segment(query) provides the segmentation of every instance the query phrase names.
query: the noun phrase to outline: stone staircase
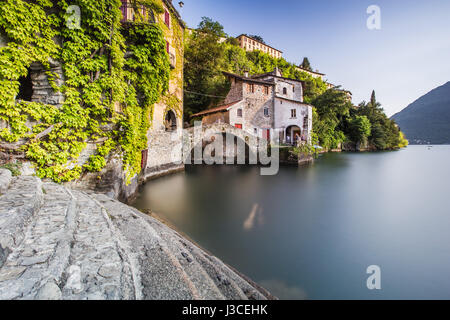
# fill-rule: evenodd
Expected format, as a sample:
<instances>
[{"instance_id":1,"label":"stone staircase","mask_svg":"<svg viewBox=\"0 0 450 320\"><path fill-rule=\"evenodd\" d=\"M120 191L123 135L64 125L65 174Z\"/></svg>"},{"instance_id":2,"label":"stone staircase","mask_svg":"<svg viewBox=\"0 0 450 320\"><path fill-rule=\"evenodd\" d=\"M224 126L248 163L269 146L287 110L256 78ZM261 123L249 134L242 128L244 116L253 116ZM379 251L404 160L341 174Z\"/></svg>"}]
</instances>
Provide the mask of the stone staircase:
<instances>
[{"instance_id":1,"label":"stone staircase","mask_svg":"<svg viewBox=\"0 0 450 320\"><path fill-rule=\"evenodd\" d=\"M0 258L0 299L78 299L101 300L107 299L196 300L239 300L244 299L261 300L274 298L268 292L181 236L157 220L104 195L69 189L61 185L42 181L35 177L25 177L12 178L8 171L0 170Z\"/></svg>"}]
</instances>

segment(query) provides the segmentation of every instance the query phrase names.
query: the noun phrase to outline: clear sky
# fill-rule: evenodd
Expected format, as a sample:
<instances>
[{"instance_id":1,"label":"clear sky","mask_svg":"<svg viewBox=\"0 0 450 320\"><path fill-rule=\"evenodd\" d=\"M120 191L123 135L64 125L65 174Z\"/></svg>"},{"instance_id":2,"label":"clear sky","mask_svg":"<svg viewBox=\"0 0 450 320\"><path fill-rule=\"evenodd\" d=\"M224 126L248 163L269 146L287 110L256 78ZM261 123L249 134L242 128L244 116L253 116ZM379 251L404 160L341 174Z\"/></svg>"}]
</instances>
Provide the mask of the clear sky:
<instances>
[{"instance_id":1,"label":"clear sky","mask_svg":"<svg viewBox=\"0 0 450 320\"><path fill-rule=\"evenodd\" d=\"M290 0L182 0L186 5L179 11L189 27L196 27L204 15L220 22L229 36L237 36L243 33L260 35L265 39L266 43L284 52L283 57L291 62L300 63L304 56L308 57L314 69L326 74L329 81L334 84L341 85L353 93L353 102L357 104L363 100L369 100L372 89L376 89L377 97L389 116L401 110L416 99L436 87L450 81L450 0L316 0L312 1ZM381 30L369 30L365 24L369 16L366 12L369 5L378 5L381 10ZM172 0L178 9L179 0Z\"/></svg>"}]
</instances>

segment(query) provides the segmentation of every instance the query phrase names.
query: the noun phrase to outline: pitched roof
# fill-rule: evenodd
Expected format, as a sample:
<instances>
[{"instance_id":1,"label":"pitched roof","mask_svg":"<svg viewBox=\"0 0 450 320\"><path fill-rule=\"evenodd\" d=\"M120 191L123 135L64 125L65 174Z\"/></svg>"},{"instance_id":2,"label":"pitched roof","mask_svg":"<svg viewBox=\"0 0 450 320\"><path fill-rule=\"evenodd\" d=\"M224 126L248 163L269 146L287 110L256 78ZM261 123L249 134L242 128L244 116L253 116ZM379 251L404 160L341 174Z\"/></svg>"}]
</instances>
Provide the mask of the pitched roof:
<instances>
[{"instance_id":1,"label":"pitched roof","mask_svg":"<svg viewBox=\"0 0 450 320\"><path fill-rule=\"evenodd\" d=\"M302 66L297 66L297 68L303 71L319 75L323 76L327 75L316 71L306 69L301 67Z\"/></svg>"},{"instance_id":2,"label":"pitched roof","mask_svg":"<svg viewBox=\"0 0 450 320\"><path fill-rule=\"evenodd\" d=\"M238 100L240 101L237 101L224 105L213 108L191 115L191 117L195 117L203 115L209 114L226 111L233 106L238 103L242 101L243 100Z\"/></svg>"},{"instance_id":3,"label":"pitched roof","mask_svg":"<svg viewBox=\"0 0 450 320\"><path fill-rule=\"evenodd\" d=\"M231 77L233 77L242 81L257 83L262 84L269 85L273 86L274 84L273 82L262 80L257 80L253 78L239 75L227 72L223 72L224 75Z\"/></svg>"},{"instance_id":4,"label":"pitched roof","mask_svg":"<svg viewBox=\"0 0 450 320\"><path fill-rule=\"evenodd\" d=\"M288 78L281 76L277 76L274 71L263 74L255 75L252 76L253 79L256 79L269 76L280 79L283 79L293 81L300 82L304 84L306 82L302 80L292 79L293 78ZM267 81L266 79L265 81Z\"/></svg>"}]
</instances>

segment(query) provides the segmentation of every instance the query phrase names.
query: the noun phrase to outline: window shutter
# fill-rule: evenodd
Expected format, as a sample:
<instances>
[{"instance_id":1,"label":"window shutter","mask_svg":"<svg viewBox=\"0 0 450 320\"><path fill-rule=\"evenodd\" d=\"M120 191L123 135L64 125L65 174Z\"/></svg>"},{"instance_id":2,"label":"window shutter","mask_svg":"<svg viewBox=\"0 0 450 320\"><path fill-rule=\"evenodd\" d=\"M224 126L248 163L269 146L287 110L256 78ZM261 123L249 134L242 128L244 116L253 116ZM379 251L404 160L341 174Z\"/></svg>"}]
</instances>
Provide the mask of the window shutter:
<instances>
[{"instance_id":1,"label":"window shutter","mask_svg":"<svg viewBox=\"0 0 450 320\"><path fill-rule=\"evenodd\" d=\"M165 11L165 24L168 25L166 26L170 28L170 15L168 11L166 9Z\"/></svg>"}]
</instances>

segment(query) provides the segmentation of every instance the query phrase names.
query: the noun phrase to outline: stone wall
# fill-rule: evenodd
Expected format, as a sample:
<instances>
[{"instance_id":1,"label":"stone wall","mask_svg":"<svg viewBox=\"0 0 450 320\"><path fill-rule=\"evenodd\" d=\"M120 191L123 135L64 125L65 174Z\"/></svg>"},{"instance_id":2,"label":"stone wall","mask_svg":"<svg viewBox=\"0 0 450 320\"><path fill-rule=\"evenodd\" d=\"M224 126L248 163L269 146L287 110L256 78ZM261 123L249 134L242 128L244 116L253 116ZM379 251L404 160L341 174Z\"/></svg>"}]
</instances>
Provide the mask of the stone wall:
<instances>
[{"instance_id":1,"label":"stone wall","mask_svg":"<svg viewBox=\"0 0 450 320\"><path fill-rule=\"evenodd\" d=\"M258 136L259 137L263 137L263 130L272 128L273 124L274 109L273 108L273 86L253 83L253 93L248 88L248 83L244 83L241 93L242 93L242 102L233 106L229 112L230 114L230 125L234 126L237 124L242 124L242 129L249 134ZM242 117L238 116L238 109L242 109ZM264 115L264 109L268 108L268 115ZM268 88L268 93L264 88ZM232 97L235 92L231 92Z\"/></svg>"},{"instance_id":2,"label":"stone wall","mask_svg":"<svg viewBox=\"0 0 450 320\"><path fill-rule=\"evenodd\" d=\"M229 92L223 104L228 104L233 103L237 101L239 101L243 99L244 91L244 82L240 80L230 77L231 87Z\"/></svg>"},{"instance_id":3,"label":"stone wall","mask_svg":"<svg viewBox=\"0 0 450 320\"><path fill-rule=\"evenodd\" d=\"M30 72L32 83L33 91L32 98L32 102L38 102L46 104L55 105L61 107L64 101L64 95L60 92L55 91L50 84L47 76L46 71L43 66L39 63L33 63L30 67ZM55 75L54 81L56 86L61 87L64 83L64 76L61 63L60 62L49 59L50 67L49 71Z\"/></svg>"}]
</instances>

